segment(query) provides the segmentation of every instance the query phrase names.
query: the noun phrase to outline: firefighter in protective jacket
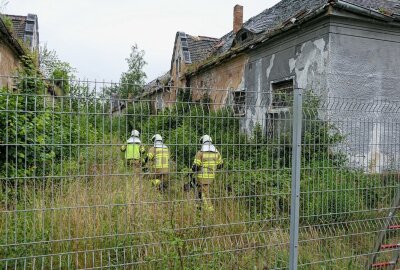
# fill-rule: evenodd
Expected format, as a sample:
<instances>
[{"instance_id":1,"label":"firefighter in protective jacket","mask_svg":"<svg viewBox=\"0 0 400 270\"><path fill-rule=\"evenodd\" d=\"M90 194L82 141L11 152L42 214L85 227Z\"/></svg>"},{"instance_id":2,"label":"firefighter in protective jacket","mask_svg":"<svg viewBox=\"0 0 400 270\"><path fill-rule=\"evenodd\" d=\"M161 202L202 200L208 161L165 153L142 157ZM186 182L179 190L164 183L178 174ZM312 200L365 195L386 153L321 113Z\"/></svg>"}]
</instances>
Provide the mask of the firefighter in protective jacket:
<instances>
[{"instance_id":1,"label":"firefighter in protective jacket","mask_svg":"<svg viewBox=\"0 0 400 270\"><path fill-rule=\"evenodd\" d=\"M141 143L139 130L138 132L137 130L132 130L131 135L131 137L127 140L126 145L122 145L121 147L121 151L126 153L125 154L125 160L127 165L133 167L135 172L138 173L142 172L141 171L142 163L144 161L144 157L145 149Z\"/></svg>"},{"instance_id":2,"label":"firefighter in protective jacket","mask_svg":"<svg viewBox=\"0 0 400 270\"><path fill-rule=\"evenodd\" d=\"M196 197L203 205L205 209L209 211L213 211L213 207L209 199L209 187L212 183L215 178L215 173L217 169L221 169L223 166L223 162L222 158L220 154L216 148L212 143L212 138L208 135L203 135L200 140L202 144L201 149L196 154L192 168L192 172L197 173L196 180L196 185L197 189L196 193Z\"/></svg>"},{"instance_id":3,"label":"firefighter in protective jacket","mask_svg":"<svg viewBox=\"0 0 400 270\"><path fill-rule=\"evenodd\" d=\"M148 150L146 162L149 161L150 165L151 179L153 185L157 187L160 191L164 191L168 187L169 167L170 152L167 146L163 142L163 137L159 134L157 134L152 137L153 146Z\"/></svg>"}]
</instances>

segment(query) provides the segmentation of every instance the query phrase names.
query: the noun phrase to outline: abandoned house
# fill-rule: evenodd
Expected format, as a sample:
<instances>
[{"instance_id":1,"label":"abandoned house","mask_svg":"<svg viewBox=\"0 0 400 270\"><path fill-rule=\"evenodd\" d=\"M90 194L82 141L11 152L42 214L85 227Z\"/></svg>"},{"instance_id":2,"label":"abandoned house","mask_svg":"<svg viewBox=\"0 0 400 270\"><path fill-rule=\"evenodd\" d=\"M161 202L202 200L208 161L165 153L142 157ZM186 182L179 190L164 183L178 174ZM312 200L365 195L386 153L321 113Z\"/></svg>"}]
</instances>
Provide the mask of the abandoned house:
<instances>
[{"instance_id":1,"label":"abandoned house","mask_svg":"<svg viewBox=\"0 0 400 270\"><path fill-rule=\"evenodd\" d=\"M0 77L0 87L11 87L12 83L9 77L14 75L21 64L22 57L28 53L36 51L39 49L39 43L38 20L37 16L33 14L29 14L26 16L20 16L4 14L0 16Z\"/></svg>"},{"instance_id":2,"label":"abandoned house","mask_svg":"<svg viewBox=\"0 0 400 270\"><path fill-rule=\"evenodd\" d=\"M170 71L155 79L146 85L143 90L142 98L146 99L151 98L151 107L153 112L164 109L166 107L171 105L176 101L177 95L177 87L183 87L190 86L189 82L184 79L187 72L192 66L205 60L210 56L214 49L215 44L217 43L219 39L202 36L192 36L183 32L177 32L175 37L174 48L171 63Z\"/></svg>"},{"instance_id":3,"label":"abandoned house","mask_svg":"<svg viewBox=\"0 0 400 270\"><path fill-rule=\"evenodd\" d=\"M244 132L250 133L258 123L266 134L270 132L271 121L281 112L276 107L284 107L284 103L280 102L278 93L290 93L296 88L301 88L312 92L325 100L329 97L363 98L368 100L375 99L400 99L400 1L388 0L283 0L243 23L243 6L235 5L233 15L233 30L219 39L212 38L196 37L179 31L176 35L169 74L174 87L166 91L146 91L144 97L151 100L156 93L163 104L174 104L177 95L170 92L186 87L192 87L192 100L199 100L206 93L212 101L214 108L231 105L241 119L241 127ZM352 153L351 161L373 172L381 172L380 159L399 167L400 154L390 157L385 154L394 152L384 148L397 143L400 148L400 131L398 126L390 132L397 135L383 140L380 131L386 129L381 125L366 127L361 125L351 130L338 126L343 134L354 133L360 130L367 130L362 142L356 143L371 146L367 149L360 149L348 143L348 151ZM326 117L333 121L347 117L357 117L357 113L351 115L339 111ZM376 118L385 119L385 113L380 113ZM365 112L359 112L358 116L365 116ZM376 145L383 145L377 149ZM201 40L201 46L197 46Z\"/></svg>"}]
</instances>

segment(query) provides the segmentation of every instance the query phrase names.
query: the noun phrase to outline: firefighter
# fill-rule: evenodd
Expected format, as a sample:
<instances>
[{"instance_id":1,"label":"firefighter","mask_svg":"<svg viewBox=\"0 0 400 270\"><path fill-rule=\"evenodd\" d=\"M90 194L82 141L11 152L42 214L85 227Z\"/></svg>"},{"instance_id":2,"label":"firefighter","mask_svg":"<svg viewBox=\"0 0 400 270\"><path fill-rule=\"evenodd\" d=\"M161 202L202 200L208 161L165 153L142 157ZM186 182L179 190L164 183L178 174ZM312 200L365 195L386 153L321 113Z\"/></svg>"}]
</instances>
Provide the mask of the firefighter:
<instances>
[{"instance_id":1,"label":"firefighter","mask_svg":"<svg viewBox=\"0 0 400 270\"><path fill-rule=\"evenodd\" d=\"M205 135L201 137L200 141L202 145L200 149L196 154L192 167L192 171L197 174L195 183L197 190L195 191L196 195L196 198L200 204L199 205L201 208L201 204L204 206L205 210L212 212L214 209L209 199L209 187L212 183L215 178L215 173L217 169L222 169L223 165L223 161L221 156L217 149L212 143L212 139L209 135Z\"/></svg>"},{"instance_id":2,"label":"firefighter","mask_svg":"<svg viewBox=\"0 0 400 270\"><path fill-rule=\"evenodd\" d=\"M145 163L150 162L150 172L151 180L152 184L158 188L160 192L164 192L168 186L169 166L170 153L168 148L163 142L163 137L159 134L155 134L152 138L153 146L148 151Z\"/></svg>"},{"instance_id":3,"label":"firefighter","mask_svg":"<svg viewBox=\"0 0 400 270\"><path fill-rule=\"evenodd\" d=\"M132 130L131 135L131 137L127 140L126 145L122 145L120 149L121 149L121 151L125 153L125 159L127 166L133 167L135 173L140 173L141 171L142 164L144 160L145 149L141 143L140 136L140 134L138 130Z\"/></svg>"}]
</instances>

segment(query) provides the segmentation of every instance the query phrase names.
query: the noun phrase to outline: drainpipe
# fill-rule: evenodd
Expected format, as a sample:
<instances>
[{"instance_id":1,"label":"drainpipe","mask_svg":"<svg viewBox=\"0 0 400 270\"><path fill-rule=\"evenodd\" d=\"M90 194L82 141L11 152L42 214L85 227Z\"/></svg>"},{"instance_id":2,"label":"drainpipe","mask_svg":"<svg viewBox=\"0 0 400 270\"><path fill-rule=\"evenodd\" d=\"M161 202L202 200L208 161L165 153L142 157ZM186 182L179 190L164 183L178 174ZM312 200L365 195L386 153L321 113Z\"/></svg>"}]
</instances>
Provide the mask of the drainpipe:
<instances>
[{"instance_id":1,"label":"drainpipe","mask_svg":"<svg viewBox=\"0 0 400 270\"><path fill-rule=\"evenodd\" d=\"M345 10L359 14L364 15L375 18L375 19L382 20L389 22L393 21L394 20L392 17L382 14L379 12L373 10L358 6L359 5L352 4L342 0L332 0L329 2L333 4L332 5L342 9Z\"/></svg>"}]
</instances>

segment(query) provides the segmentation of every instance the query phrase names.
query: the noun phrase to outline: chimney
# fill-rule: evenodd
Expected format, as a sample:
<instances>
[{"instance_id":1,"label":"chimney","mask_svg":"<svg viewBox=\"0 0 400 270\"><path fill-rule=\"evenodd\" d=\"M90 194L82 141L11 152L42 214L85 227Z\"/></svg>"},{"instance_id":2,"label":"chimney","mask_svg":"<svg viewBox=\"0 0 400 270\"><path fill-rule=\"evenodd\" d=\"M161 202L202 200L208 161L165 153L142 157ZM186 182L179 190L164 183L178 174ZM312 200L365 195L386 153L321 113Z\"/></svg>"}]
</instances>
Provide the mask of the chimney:
<instances>
[{"instance_id":1,"label":"chimney","mask_svg":"<svg viewBox=\"0 0 400 270\"><path fill-rule=\"evenodd\" d=\"M233 31L235 34L242 28L243 22L243 6L237 4L237 5L234 6L233 19Z\"/></svg>"}]
</instances>

